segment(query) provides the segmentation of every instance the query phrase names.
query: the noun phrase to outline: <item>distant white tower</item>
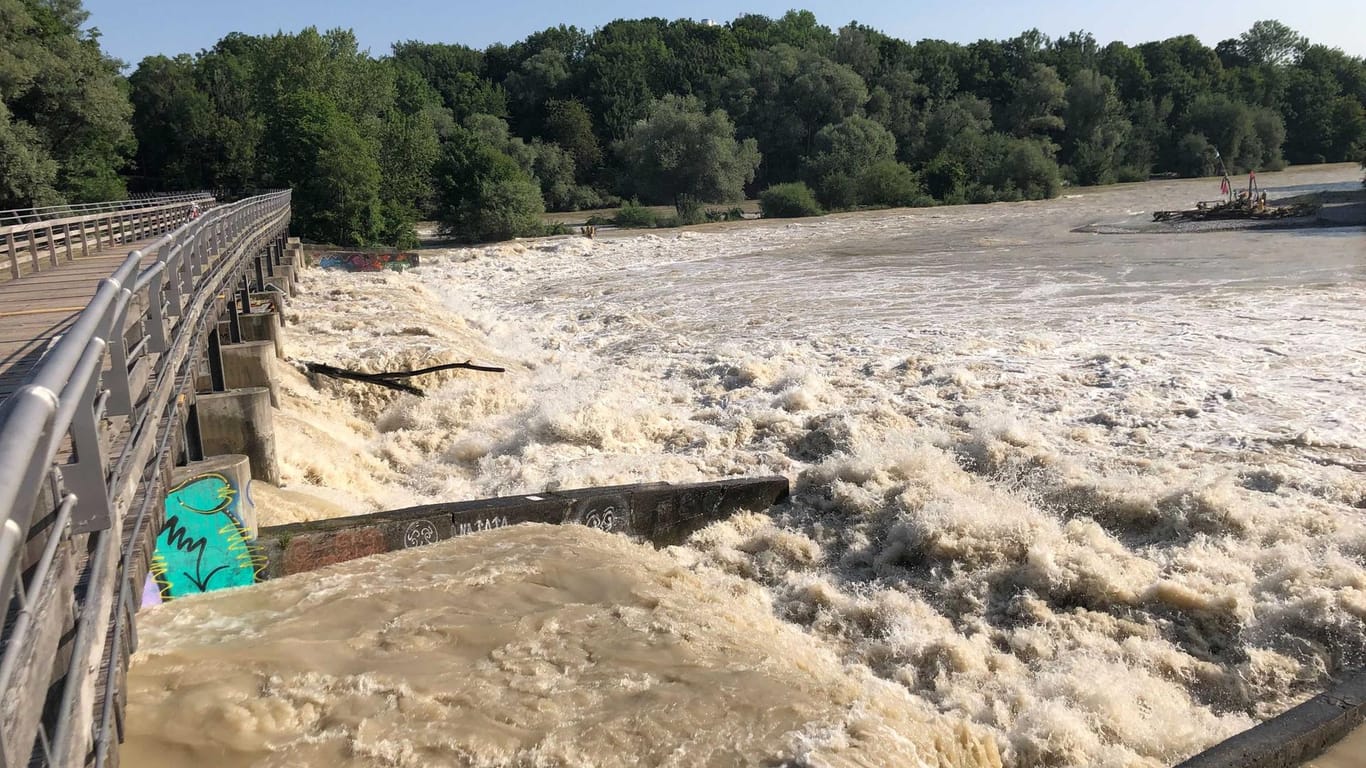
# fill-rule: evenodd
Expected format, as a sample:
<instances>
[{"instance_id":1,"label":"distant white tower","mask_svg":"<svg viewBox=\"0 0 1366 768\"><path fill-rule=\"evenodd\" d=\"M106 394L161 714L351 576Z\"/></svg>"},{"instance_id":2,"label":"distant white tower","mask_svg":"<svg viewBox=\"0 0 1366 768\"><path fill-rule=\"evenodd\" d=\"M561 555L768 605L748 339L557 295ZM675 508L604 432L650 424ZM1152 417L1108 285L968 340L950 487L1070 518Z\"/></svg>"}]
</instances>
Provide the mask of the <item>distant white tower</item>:
<instances>
[{"instance_id":1,"label":"distant white tower","mask_svg":"<svg viewBox=\"0 0 1366 768\"><path fill-rule=\"evenodd\" d=\"M704 18L699 22L704 26L711 27L718 26L718 24L715 20L708 18Z\"/></svg>"}]
</instances>

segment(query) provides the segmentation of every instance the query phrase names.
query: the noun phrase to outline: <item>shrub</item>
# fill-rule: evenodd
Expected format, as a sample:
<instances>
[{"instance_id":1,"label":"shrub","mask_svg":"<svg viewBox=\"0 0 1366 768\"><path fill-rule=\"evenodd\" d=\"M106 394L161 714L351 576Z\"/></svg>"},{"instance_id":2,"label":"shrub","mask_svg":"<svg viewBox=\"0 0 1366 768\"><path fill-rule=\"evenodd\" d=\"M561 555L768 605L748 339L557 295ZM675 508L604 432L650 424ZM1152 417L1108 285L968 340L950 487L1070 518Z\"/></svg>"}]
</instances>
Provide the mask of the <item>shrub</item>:
<instances>
[{"instance_id":1,"label":"shrub","mask_svg":"<svg viewBox=\"0 0 1366 768\"><path fill-rule=\"evenodd\" d=\"M894 161L883 161L870 166L859 179L859 191L860 203L893 207L926 206L932 202L923 192L913 172L905 166Z\"/></svg>"},{"instance_id":2,"label":"shrub","mask_svg":"<svg viewBox=\"0 0 1366 768\"><path fill-rule=\"evenodd\" d=\"M744 211L738 207L733 207L728 210L724 210L710 209L705 212L707 222L720 222L739 221L744 219Z\"/></svg>"},{"instance_id":3,"label":"shrub","mask_svg":"<svg viewBox=\"0 0 1366 768\"><path fill-rule=\"evenodd\" d=\"M676 204L677 220L681 225L690 225L704 223L708 220L707 212L701 202L685 197Z\"/></svg>"},{"instance_id":4,"label":"shrub","mask_svg":"<svg viewBox=\"0 0 1366 768\"><path fill-rule=\"evenodd\" d=\"M657 216L651 209L641 205L636 200L632 200L621 207L616 214L613 221L617 226L625 228L654 228L657 224Z\"/></svg>"},{"instance_id":5,"label":"shrub","mask_svg":"<svg viewBox=\"0 0 1366 768\"><path fill-rule=\"evenodd\" d=\"M1133 166L1127 165L1120 167L1116 173L1117 181L1121 183L1147 181L1149 177L1149 173L1141 168Z\"/></svg>"},{"instance_id":6,"label":"shrub","mask_svg":"<svg viewBox=\"0 0 1366 768\"><path fill-rule=\"evenodd\" d=\"M765 190L760 197L761 214L765 218L795 218L821 215L823 212L809 187L801 181L774 185Z\"/></svg>"},{"instance_id":7,"label":"shrub","mask_svg":"<svg viewBox=\"0 0 1366 768\"><path fill-rule=\"evenodd\" d=\"M837 172L825 175L816 182L815 195L820 204L828 210L835 210L852 208L860 202L857 187L853 178L846 174Z\"/></svg>"},{"instance_id":8,"label":"shrub","mask_svg":"<svg viewBox=\"0 0 1366 768\"><path fill-rule=\"evenodd\" d=\"M991 180L1002 193L999 199L1006 200L1028 199L1033 200L1054 198L1061 192L1061 175L1057 163L1045 153L1039 142L1023 139L1013 139L1007 146L1007 151Z\"/></svg>"},{"instance_id":9,"label":"shrub","mask_svg":"<svg viewBox=\"0 0 1366 768\"><path fill-rule=\"evenodd\" d=\"M967 171L962 162L942 153L931 160L924 170L924 179L929 192L934 198L949 204L957 204L966 201Z\"/></svg>"}]
</instances>

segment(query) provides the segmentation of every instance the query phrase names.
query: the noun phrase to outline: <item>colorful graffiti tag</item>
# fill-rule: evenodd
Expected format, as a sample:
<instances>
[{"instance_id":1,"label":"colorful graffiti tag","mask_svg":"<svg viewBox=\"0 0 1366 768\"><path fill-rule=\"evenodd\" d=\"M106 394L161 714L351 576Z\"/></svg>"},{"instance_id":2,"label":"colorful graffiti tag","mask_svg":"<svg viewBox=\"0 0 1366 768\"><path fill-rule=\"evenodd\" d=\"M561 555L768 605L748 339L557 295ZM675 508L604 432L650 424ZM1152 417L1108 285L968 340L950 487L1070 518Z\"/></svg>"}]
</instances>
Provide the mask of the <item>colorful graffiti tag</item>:
<instances>
[{"instance_id":1,"label":"colorful graffiti tag","mask_svg":"<svg viewBox=\"0 0 1366 768\"><path fill-rule=\"evenodd\" d=\"M187 595L255 583L265 564L244 524L240 504L249 503L223 474L207 473L193 478L171 490L165 501L166 520L157 540L148 581L144 588L143 606Z\"/></svg>"},{"instance_id":2,"label":"colorful graffiti tag","mask_svg":"<svg viewBox=\"0 0 1366 768\"><path fill-rule=\"evenodd\" d=\"M328 252L321 255L319 262L321 268L354 272L376 272L388 270L399 271L419 266L419 255L415 253L372 252Z\"/></svg>"}]
</instances>

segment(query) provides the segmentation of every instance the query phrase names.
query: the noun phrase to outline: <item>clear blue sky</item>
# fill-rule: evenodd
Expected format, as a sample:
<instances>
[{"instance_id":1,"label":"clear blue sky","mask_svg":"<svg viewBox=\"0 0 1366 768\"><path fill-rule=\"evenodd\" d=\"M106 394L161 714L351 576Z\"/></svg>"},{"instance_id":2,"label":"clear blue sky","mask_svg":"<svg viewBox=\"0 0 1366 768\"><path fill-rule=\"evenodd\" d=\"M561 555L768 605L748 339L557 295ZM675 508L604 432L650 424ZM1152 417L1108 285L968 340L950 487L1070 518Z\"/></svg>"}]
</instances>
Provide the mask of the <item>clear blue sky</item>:
<instances>
[{"instance_id":1,"label":"clear blue sky","mask_svg":"<svg viewBox=\"0 0 1366 768\"><path fill-rule=\"evenodd\" d=\"M1279 19L1316 42L1340 48L1353 55L1366 56L1366 0L1056 0L807 0L749 0L740 4L718 0L683 2L588 0L306 0L85 0L90 25L100 29L104 50L133 65L149 54L197 53L231 31L259 34L298 30L306 26L354 28L361 45L377 56L387 54L391 42L403 40L460 43L480 48L495 42L513 42L536 30L564 23L592 29L614 19L653 16L728 21L748 11L777 17L793 6L814 11L821 23L836 29L853 19L909 41L932 37L960 42L1008 38L1035 26L1053 38L1075 30L1090 31L1102 44L1117 39L1133 44L1192 32L1208 45L1236 36L1260 19Z\"/></svg>"}]
</instances>

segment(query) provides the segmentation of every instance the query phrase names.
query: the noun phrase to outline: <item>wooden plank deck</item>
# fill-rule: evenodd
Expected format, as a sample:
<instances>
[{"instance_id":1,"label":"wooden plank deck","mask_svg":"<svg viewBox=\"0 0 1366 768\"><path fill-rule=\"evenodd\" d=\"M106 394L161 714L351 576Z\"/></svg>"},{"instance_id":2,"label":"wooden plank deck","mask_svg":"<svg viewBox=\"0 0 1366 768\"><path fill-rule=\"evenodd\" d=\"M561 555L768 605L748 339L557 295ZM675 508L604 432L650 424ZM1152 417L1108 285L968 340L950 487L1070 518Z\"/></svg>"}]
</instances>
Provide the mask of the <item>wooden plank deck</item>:
<instances>
[{"instance_id":1,"label":"wooden plank deck","mask_svg":"<svg viewBox=\"0 0 1366 768\"><path fill-rule=\"evenodd\" d=\"M114 272L130 252L154 240L155 236L145 240L94 250L86 257L79 256L39 272L0 282L0 402L8 397L19 385L41 358L52 341L70 325L93 297L101 280ZM144 267L153 261L154 255L144 256Z\"/></svg>"}]
</instances>

